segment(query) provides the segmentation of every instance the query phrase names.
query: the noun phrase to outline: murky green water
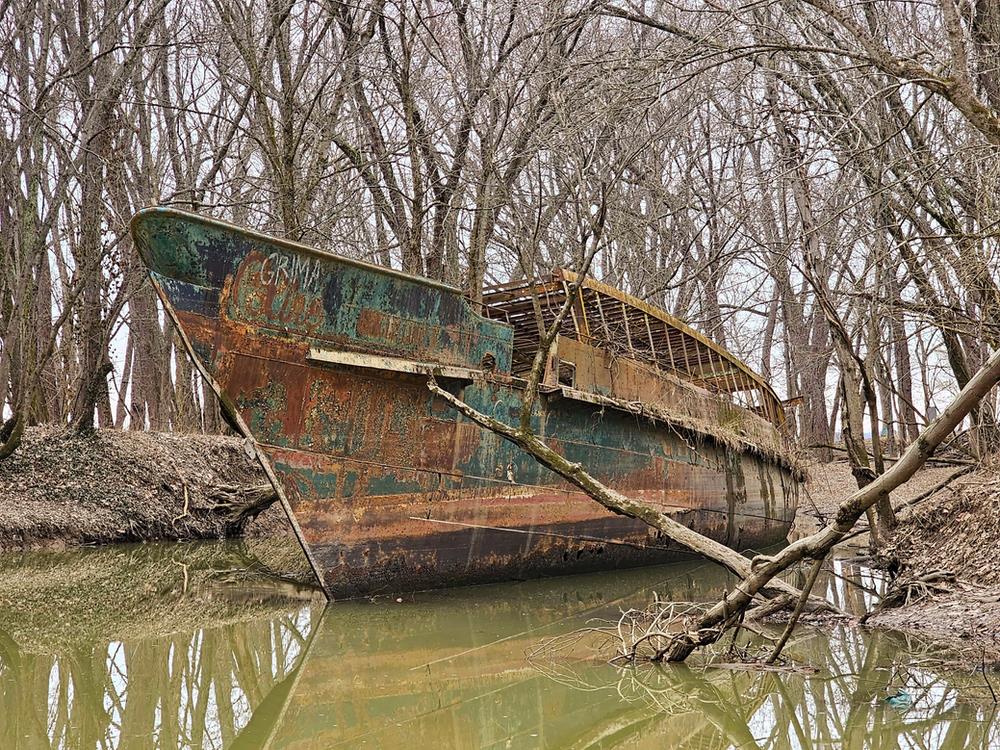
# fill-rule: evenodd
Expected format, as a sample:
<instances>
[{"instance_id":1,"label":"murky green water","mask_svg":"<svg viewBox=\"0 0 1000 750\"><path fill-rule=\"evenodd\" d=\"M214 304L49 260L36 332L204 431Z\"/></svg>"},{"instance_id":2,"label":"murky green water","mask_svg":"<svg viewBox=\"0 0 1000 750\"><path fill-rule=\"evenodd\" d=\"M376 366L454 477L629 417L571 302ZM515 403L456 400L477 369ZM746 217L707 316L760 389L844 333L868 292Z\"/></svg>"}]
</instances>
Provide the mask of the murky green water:
<instances>
[{"instance_id":1,"label":"murky green water","mask_svg":"<svg viewBox=\"0 0 1000 750\"><path fill-rule=\"evenodd\" d=\"M644 606L654 597L703 601L719 594L727 579L710 566L692 564L421 594L394 601L344 603L325 608L304 586L271 575L252 551L239 544L137 546L73 552L0 556L0 748L357 748L943 748L1000 747L1000 722L981 676L942 672L931 648L898 635L871 635L840 627L799 631L786 652L798 661L820 667L818 673L765 673L680 667L615 669L583 649L568 655L525 656L547 638L579 629L593 618L614 618L621 607ZM847 609L864 606L867 593L835 576L826 581L828 593ZM887 686L902 687L913 702L893 707L884 700ZM838 561L838 573L865 586L872 584L851 565Z\"/></svg>"}]
</instances>

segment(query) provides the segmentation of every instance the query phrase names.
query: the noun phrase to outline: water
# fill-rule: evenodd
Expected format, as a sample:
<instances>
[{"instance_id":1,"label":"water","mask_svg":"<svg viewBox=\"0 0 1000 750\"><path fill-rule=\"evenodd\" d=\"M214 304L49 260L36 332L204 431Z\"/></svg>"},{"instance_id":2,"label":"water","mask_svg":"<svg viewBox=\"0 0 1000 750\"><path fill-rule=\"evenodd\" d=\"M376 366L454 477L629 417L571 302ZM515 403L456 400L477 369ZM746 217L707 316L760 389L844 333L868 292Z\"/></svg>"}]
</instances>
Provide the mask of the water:
<instances>
[{"instance_id":1,"label":"water","mask_svg":"<svg viewBox=\"0 0 1000 750\"><path fill-rule=\"evenodd\" d=\"M537 647L547 639L576 631L597 618L615 618L621 607L648 605L655 593L665 599L709 600L730 581L714 567L697 563L437 592L324 607L308 587L270 574L267 567L290 568L294 553L229 544L152 545L0 556L0 748L590 748L933 748L1000 747L1000 725L982 675L947 671L934 648L903 636L836 627L798 630L786 652L795 662L817 666L818 672L759 673L723 668L656 667L612 668L582 643L564 654ZM855 566L838 560L837 573L822 584L842 607L856 610L871 601L865 589L875 584ZM889 705L886 687L906 693Z\"/></svg>"}]
</instances>

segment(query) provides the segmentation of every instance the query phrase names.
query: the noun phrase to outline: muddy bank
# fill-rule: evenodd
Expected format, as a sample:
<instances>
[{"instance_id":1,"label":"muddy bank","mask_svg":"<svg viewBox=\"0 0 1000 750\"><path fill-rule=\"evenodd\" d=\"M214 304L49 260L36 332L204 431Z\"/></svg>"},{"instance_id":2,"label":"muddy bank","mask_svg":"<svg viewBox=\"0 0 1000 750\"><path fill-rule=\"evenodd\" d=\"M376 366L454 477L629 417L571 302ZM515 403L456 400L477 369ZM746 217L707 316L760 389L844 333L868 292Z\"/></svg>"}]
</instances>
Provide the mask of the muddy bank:
<instances>
[{"instance_id":1,"label":"muddy bank","mask_svg":"<svg viewBox=\"0 0 1000 750\"><path fill-rule=\"evenodd\" d=\"M100 430L87 437L53 427L27 429L21 447L0 465L0 549L115 543L137 541L215 539L247 535L266 536L291 534L291 530L261 468L245 454L240 439L217 436Z\"/></svg>"},{"instance_id":2,"label":"muddy bank","mask_svg":"<svg viewBox=\"0 0 1000 750\"><path fill-rule=\"evenodd\" d=\"M933 466L924 468L892 495L894 507L899 508L899 525L877 559L866 559L867 563L883 569L889 583L882 601L864 621L865 626L929 636L959 652L957 662L975 666L984 658L990 663L1000 662L1000 464L991 463L971 471L960 466ZM857 488L846 462L813 465L809 469L809 479L793 533L799 537L812 532L832 518L839 503ZM869 558L868 534L862 534L841 545L862 558ZM863 519L858 528L867 528Z\"/></svg>"},{"instance_id":3,"label":"muddy bank","mask_svg":"<svg viewBox=\"0 0 1000 750\"><path fill-rule=\"evenodd\" d=\"M973 472L960 477L903 516L885 555L891 562L893 579L884 604L868 621L870 625L934 635L951 639L974 650L988 649L996 660L1000 653L1000 466L995 460Z\"/></svg>"}]
</instances>

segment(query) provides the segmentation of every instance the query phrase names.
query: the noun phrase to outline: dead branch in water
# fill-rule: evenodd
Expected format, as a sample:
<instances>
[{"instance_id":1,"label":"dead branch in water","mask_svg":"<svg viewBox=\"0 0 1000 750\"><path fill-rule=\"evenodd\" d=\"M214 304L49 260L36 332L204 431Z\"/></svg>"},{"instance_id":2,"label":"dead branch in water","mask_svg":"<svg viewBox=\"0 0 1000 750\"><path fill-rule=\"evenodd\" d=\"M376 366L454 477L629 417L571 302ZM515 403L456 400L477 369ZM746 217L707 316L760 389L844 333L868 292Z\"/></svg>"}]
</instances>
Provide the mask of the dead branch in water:
<instances>
[{"instance_id":1,"label":"dead branch in water","mask_svg":"<svg viewBox=\"0 0 1000 750\"><path fill-rule=\"evenodd\" d=\"M780 655L801 615L809 595L823 566L824 558L819 558L814 561L807 581L797 602L794 610L778 642L767 660L767 664L774 664Z\"/></svg>"}]
</instances>

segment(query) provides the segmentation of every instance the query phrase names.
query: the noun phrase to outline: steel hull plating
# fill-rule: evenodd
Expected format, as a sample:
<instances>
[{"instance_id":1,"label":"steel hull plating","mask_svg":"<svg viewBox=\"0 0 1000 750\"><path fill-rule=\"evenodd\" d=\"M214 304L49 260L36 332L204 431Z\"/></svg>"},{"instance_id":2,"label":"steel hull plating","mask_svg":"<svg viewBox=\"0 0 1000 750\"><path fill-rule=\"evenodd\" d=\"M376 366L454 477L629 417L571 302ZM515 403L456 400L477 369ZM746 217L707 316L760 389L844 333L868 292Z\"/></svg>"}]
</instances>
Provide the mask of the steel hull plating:
<instances>
[{"instance_id":1,"label":"steel hull plating","mask_svg":"<svg viewBox=\"0 0 1000 750\"><path fill-rule=\"evenodd\" d=\"M609 513L509 443L462 418L426 390L426 374L405 371L394 362L436 363L457 372L442 383L479 410L508 421L519 418L521 382L510 376L512 329L478 315L454 289L363 265L189 215L156 209L142 212L133 220L133 233L157 290L191 345L194 355L224 393L224 407L239 414L273 465L305 545L329 595L338 598L663 562L679 553L642 523ZM758 548L784 540L797 506L798 482L782 464L622 411L562 395L543 397L531 417L535 429L561 454L584 465L610 485L674 514L678 520L736 549Z\"/></svg>"}]
</instances>

